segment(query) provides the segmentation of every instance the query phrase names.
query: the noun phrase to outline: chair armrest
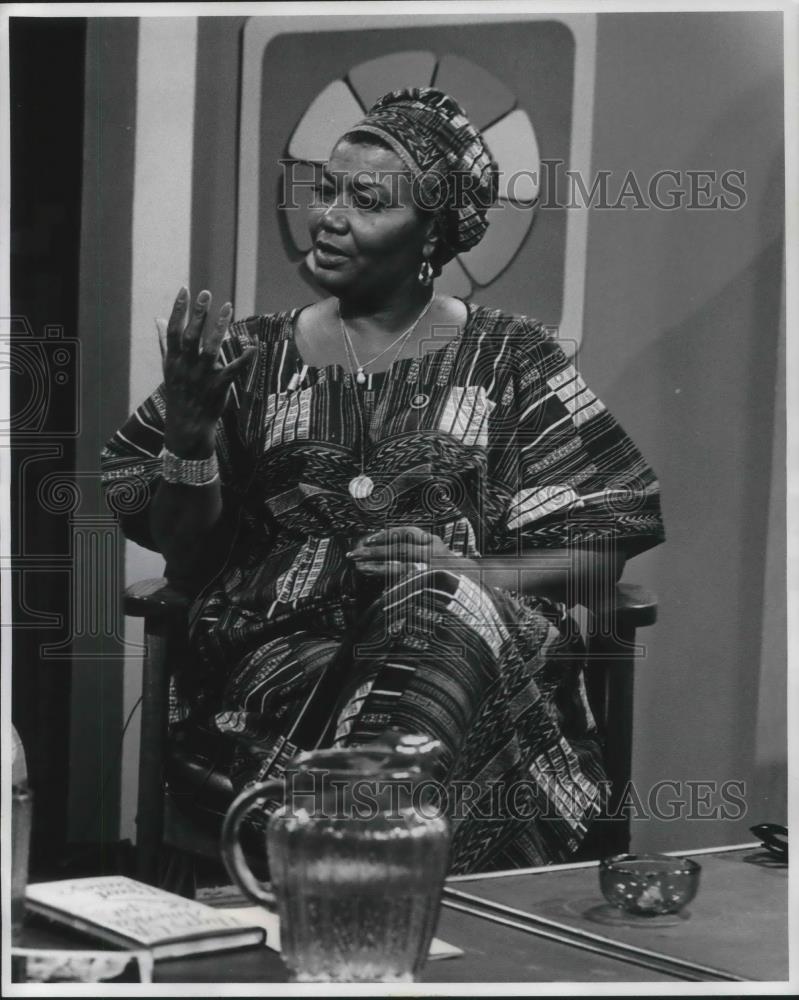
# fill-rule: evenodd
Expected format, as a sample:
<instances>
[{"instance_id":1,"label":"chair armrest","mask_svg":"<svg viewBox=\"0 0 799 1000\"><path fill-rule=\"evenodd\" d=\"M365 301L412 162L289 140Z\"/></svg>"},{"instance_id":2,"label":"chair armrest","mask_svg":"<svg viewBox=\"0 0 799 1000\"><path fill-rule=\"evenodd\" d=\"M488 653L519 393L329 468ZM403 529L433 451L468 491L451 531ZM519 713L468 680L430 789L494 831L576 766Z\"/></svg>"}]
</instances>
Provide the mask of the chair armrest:
<instances>
[{"instance_id":1,"label":"chair armrest","mask_svg":"<svg viewBox=\"0 0 799 1000\"><path fill-rule=\"evenodd\" d=\"M174 588L165 578L152 578L146 580L138 581L127 588L124 593L123 609L126 616L135 617L142 617L155 620L179 620L184 616L191 603L189 596Z\"/></svg>"},{"instance_id":2,"label":"chair armrest","mask_svg":"<svg viewBox=\"0 0 799 1000\"><path fill-rule=\"evenodd\" d=\"M621 631L634 631L638 628L652 625L657 621L657 597L642 586L629 583L619 583L610 599L592 606L591 611L597 621L615 621Z\"/></svg>"}]
</instances>

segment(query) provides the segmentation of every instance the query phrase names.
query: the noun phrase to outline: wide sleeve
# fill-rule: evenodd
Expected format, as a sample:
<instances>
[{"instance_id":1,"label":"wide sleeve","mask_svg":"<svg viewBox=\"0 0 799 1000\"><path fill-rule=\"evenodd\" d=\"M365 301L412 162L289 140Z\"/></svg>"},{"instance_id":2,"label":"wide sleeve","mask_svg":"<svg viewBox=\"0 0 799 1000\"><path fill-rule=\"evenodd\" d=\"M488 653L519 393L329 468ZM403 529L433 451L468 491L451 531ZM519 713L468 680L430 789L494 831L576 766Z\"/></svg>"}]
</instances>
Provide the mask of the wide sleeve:
<instances>
[{"instance_id":1,"label":"wide sleeve","mask_svg":"<svg viewBox=\"0 0 799 1000\"><path fill-rule=\"evenodd\" d=\"M107 442L101 453L100 464L101 481L106 502L117 516L126 537L151 550L159 551L149 528L149 508L161 478L161 453L163 445L166 408L163 382L136 409ZM243 431L242 401L246 396L247 371L240 370L229 391L224 412L217 426L216 437L216 452L219 464L225 520L235 512L246 483L246 447ZM220 348L220 359L226 364L240 356L246 347L257 343L257 336L248 320L231 325Z\"/></svg>"},{"instance_id":2,"label":"wide sleeve","mask_svg":"<svg viewBox=\"0 0 799 1000\"><path fill-rule=\"evenodd\" d=\"M512 339L510 374L490 427L489 474L501 512L491 531L489 550L499 553L521 552L527 549L616 544L628 558L664 541L658 479L629 436L590 389L555 340L548 336L539 322L521 320Z\"/></svg>"}]
</instances>

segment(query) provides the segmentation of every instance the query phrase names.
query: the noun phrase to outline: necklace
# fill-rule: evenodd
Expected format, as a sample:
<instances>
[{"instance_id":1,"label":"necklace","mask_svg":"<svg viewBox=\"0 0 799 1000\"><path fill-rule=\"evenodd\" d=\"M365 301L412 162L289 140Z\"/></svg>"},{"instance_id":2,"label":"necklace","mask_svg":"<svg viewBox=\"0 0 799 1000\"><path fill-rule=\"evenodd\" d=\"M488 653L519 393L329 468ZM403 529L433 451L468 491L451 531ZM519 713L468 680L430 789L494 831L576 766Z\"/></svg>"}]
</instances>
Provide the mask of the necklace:
<instances>
[{"instance_id":1,"label":"necklace","mask_svg":"<svg viewBox=\"0 0 799 1000\"><path fill-rule=\"evenodd\" d=\"M365 422L357 387L354 390L356 409L359 423L360 437L360 473L353 478L348 485L349 494L355 499L365 499L371 496L374 489L374 482L365 472ZM351 373L359 385L365 384L366 376L358 363L348 331L339 313L340 323L346 352ZM393 345L400 342L391 363L393 368L406 341L430 307L435 296L433 296L412 326L399 337L395 339L389 347L366 363L371 364L381 356Z\"/></svg>"},{"instance_id":2,"label":"necklace","mask_svg":"<svg viewBox=\"0 0 799 1000\"><path fill-rule=\"evenodd\" d=\"M340 308L340 301L337 305L337 310L340 326L345 343L355 362L356 371L355 378L358 385L364 385L367 377L365 369L381 358L397 343L402 342L412 334L422 319L430 309L436 297L434 293L412 325L397 337L381 351L363 364L358 361L350 333L344 322Z\"/></svg>"}]
</instances>

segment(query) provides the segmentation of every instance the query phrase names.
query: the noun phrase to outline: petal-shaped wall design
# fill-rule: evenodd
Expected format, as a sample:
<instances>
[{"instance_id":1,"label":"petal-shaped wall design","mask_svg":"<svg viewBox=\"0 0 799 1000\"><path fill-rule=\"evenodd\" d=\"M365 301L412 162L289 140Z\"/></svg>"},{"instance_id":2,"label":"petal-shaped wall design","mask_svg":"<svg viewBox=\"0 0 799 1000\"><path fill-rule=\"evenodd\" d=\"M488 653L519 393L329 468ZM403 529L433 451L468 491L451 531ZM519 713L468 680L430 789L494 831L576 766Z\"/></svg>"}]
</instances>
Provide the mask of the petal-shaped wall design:
<instances>
[{"instance_id":1,"label":"petal-shaped wall design","mask_svg":"<svg viewBox=\"0 0 799 1000\"><path fill-rule=\"evenodd\" d=\"M363 112L349 88L344 82L338 80L329 84L315 99L306 111L291 137L288 148L288 155L296 159L323 162L327 160L334 145L339 138L358 121L363 117Z\"/></svg>"},{"instance_id":2,"label":"petal-shaped wall design","mask_svg":"<svg viewBox=\"0 0 799 1000\"><path fill-rule=\"evenodd\" d=\"M484 132L484 137L500 169L500 197L513 199L528 204L534 201L537 196L540 183L540 160L538 146L531 122L525 111L518 109L503 118Z\"/></svg>"},{"instance_id":3,"label":"petal-shaped wall design","mask_svg":"<svg viewBox=\"0 0 799 1000\"><path fill-rule=\"evenodd\" d=\"M507 204L514 204L529 210L539 200L541 184L540 163L537 168L514 173L507 177L504 192L501 190L500 197L503 201L507 199Z\"/></svg>"},{"instance_id":4,"label":"petal-shaped wall design","mask_svg":"<svg viewBox=\"0 0 799 1000\"><path fill-rule=\"evenodd\" d=\"M488 230L479 243L467 253L459 255L460 263L477 284L486 285L493 281L511 262L522 244L532 224L534 208L520 206L510 202L502 202L488 210L487 217L489 224Z\"/></svg>"},{"instance_id":5,"label":"petal-shaped wall design","mask_svg":"<svg viewBox=\"0 0 799 1000\"><path fill-rule=\"evenodd\" d=\"M353 90L363 105L364 110L368 110L378 99L388 92L407 87L421 87L429 85L436 63L436 56L432 52L411 50L382 56L362 63L349 71L348 78Z\"/></svg>"},{"instance_id":6,"label":"petal-shaped wall design","mask_svg":"<svg viewBox=\"0 0 799 1000\"><path fill-rule=\"evenodd\" d=\"M435 289L437 293L466 299L470 296L472 289L472 284L469 277L458 262L458 258L453 258L442 270L442 274L435 282Z\"/></svg>"},{"instance_id":7,"label":"petal-shaped wall design","mask_svg":"<svg viewBox=\"0 0 799 1000\"><path fill-rule=\"evenodd\" d=\"M468 118L476 128L482 129L499 119L513 109L516 103L515 95L500 81L492 74L469 60L453 54L446 54L441 58L435 80L435 87L452 96L463 106Z\"/></svg>"}]
</instances>

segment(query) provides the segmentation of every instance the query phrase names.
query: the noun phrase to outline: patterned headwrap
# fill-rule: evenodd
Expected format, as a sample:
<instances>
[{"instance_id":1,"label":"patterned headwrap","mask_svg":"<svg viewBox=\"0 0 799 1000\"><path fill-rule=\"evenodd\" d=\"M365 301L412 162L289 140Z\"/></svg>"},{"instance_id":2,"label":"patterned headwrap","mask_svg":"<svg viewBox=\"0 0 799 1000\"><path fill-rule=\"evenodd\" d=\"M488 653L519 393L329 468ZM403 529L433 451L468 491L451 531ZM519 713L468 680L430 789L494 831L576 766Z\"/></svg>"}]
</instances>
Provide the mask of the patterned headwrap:
<instances>
[{"instance_id":1,"label":"patterned headwrap","mask_svg":"<svg viewBox=\"0 0 799 1000\"><path fill-rule=\"evenodd\" d=\"M349 131L373 135L391 148L411 172L417 205L437 212L442 228L441 235L449 251L445 259L476 246L487 230L486 211L496 201L498 185L498 168L481 135L471 124L457 101L440 91L432 88L402 89L385 95L376 102L363 120Z\"/></svg>"}]
</instances>

